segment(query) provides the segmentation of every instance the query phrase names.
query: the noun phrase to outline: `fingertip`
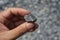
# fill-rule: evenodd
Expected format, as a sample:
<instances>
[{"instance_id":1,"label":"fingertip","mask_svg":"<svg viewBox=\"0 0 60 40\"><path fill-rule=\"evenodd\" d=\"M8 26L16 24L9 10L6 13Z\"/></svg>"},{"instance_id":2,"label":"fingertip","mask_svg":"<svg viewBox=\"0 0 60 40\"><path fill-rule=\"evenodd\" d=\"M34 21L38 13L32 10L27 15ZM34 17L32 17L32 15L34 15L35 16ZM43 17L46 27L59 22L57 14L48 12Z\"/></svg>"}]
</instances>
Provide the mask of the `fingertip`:
<instances>
[{"instance_id":1,"label":"fingertip","mask_svg":"<svg viewBox=\"0 0 60 40\"><path fill-rule=\"evenodd\" d=\"M33 28L29 30L29 32L33 32L34 31L38 28L38 24L37 24L33 22L29 22L34 24L34 27Z\"/></svg>"},{"instance_id":2,"label":"fingertip","mask_svg":"<svg viewBox=\"0 0 60 40\"><path fill-rule=\"evenodd\" d=\"M20 13L24 16L29 14L32 13L28 10L22 8L19 10L22 10L18 12Z\"/></svg>"},{"instance_id":3,"label":"fingertip","mask_svg":"<svg viewBox=\"0 0 60 40\"><path fill-rule=\"evenodd\" d=\"M28 30L33 28L35 26L33 25L35 24L26 22L26 27Z\"/></svg>"}]
</instances>

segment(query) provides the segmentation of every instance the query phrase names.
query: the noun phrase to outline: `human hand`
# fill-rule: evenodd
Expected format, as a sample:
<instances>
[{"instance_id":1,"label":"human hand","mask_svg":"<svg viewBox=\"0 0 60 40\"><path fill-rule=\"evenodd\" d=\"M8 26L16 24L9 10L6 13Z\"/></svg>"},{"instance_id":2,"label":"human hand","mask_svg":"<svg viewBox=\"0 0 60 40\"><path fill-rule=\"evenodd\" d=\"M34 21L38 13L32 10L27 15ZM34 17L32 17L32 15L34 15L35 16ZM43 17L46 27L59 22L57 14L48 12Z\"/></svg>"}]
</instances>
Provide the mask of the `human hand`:
<instances>
[{"instance_id":1,"label":"human hand","mask_svg":"<svg viewBox=\"0 0 60 40\"><path fill-rule=\"evenodd\" d=\"M13 40L17 38L26 32L32 30L34 28L34 24L29 22L27 22L24 20L24 16L29 14L29 11L26 10L21 8L10 8L6 10L5 10L0 13L0 40Z\"/></svg>"}]
</instances>

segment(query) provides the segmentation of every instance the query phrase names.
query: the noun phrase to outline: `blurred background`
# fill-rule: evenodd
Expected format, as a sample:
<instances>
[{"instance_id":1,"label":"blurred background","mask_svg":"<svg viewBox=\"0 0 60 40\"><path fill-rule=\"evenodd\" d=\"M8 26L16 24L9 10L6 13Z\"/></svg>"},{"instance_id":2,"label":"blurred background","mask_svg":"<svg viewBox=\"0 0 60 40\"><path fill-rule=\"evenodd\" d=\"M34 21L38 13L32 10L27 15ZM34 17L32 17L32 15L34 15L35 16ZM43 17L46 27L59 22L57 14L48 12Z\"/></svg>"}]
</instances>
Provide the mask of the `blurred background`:
<instances>
[{"instance_id":1,"label":"blurred background","mask_svg":"<svg viewBox=\"0 0 60 40\"><path fill-rule=\"evenodd\" d=\"M26 9L30 11L31 11L32 15L34 15L37 19L36 23L40 26L33 32L31 33L26 33L26 34L22 36L15 40L60 40L60 0L0 0L0 11L4 10L10 7L18 7Z\"/></svg>"}]
</instances>

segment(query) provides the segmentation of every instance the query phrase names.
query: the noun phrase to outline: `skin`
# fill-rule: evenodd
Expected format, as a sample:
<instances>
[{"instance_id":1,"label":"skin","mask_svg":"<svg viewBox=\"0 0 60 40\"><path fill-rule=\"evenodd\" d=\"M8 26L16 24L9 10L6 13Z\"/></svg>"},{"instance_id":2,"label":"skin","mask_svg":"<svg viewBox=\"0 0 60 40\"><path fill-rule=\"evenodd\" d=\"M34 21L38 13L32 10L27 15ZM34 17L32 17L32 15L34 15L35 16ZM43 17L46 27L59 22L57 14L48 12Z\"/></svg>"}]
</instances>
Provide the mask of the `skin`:
<instances>
[{"instance_id":1,"label":"skin","mask_svg":"<svg viewBox=\"0 0 60 40\"><path fill-rule=\"evenodd\" d=\"M0 40L14 40L25 33L31 31L33 31L34 25L31 21L31 24L30 22L26 22L24 19L24 16L29 14L30 12L27 10L20 8L9 8L1 12L0 13Z\"/></svg>"}]
</instances>

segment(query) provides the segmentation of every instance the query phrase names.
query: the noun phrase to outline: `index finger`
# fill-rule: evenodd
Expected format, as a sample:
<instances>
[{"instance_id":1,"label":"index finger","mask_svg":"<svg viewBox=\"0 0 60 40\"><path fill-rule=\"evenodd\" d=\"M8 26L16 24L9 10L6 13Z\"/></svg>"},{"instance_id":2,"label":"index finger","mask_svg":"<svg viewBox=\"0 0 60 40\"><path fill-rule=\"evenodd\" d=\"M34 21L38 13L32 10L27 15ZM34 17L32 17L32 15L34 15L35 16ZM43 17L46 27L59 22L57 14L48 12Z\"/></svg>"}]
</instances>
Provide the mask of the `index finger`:
<instances>
[{"instance_id":1,"label":"index finger","mask_svg":"<svg viewBox=\"0 0 60 40\"><path fill-rule=\"evenodd\" d=\"M12 14L17 15L24 16L30 13L29 11L22 8L8 8L10 9L6 9L2 14L2 16L7 17L8 17Z\"/></svg>"}]
</instances>

